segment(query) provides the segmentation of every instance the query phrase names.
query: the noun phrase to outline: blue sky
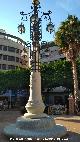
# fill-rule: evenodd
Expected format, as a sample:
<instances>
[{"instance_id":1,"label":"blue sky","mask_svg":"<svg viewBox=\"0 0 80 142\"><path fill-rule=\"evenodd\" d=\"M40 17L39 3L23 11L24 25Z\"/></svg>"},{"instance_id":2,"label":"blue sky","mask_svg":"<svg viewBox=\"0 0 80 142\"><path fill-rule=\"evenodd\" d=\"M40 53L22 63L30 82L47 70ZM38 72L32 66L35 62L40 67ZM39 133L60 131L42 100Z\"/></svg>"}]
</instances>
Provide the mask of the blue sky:
<instances>
[{"instance_id":1,"label":"blue sky","mask_svg":"<svg viewBox=\"0 0 80 142\"><path fill-rule=\"evenodd\" d=\"M17 27L21 22L21 18L20 11L24 11L26 13L30 12L31 10L30 8L32 0L1 0L0 3L0 29L4 29L6 32L7 33L15 35L21 38L26 41L28 41L30 40L29 35L30 31L29 30L29 18L27 22L24 22L26 29L26 33L22 35L18 33ZM40 0L41 5L42 9L41 9L42 11L47 12L49 10L53 11L52 12L51 16L52 20L52 21L55 25L55 30L57 30L61 22L62 21L63 21L67 18L68 14L76 15L80 20L80 0ZM43 36L42 40L45 41L49 41L53 40L53 34L50 35L47 31L46 33L46 24L49 22L46 22L43 18L42 24Z\"/></svg>"}]
</instances>

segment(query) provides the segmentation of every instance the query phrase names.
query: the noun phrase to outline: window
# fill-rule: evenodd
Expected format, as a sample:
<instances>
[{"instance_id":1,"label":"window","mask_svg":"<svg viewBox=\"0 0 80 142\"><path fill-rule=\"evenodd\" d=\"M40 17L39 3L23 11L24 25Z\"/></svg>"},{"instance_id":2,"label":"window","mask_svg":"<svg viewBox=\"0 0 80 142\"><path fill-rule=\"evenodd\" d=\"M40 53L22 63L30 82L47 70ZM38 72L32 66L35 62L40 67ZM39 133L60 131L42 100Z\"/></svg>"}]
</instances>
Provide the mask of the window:
<instances>
[{"instance_id":1,"label":"window","mask_svg":"<svg viewBox=\"0 0 80 142\"><path fill-rule=\"evenodd\" d=\"M7 60L7 55L3 55L3 60Z\"/></svg>"},{"instance_id":2,"label":"window","mask_svg":"<svg viewBox=\"0 0 80 142\"><path fill-rule=\"evenodd\" d=\"M13 47L8 47L8 51L13 52L15 52L15 48Z\"/></svg>"},{"instance_id":3,"label":"window","mask_svg":"<svg viewBox=\"0 0 80 142\"><path fill-rule=\"evenodd\" d=\"M8 61L15 61L15 57L13 56L8 56Z\"/></svg>"},{"instance_id":4,"label":"window","mask_svg":"<svg viewBox=\"0 0 80 142\"><path fill-rule=\"evenodd\" d=\"M45 58L45 54L42 54L42 58Z\"/></svg>"},{"instance_id":5,"label":"window","mask_svg":"<svg viewBox=\"0 0 80 142\"><path fill-rule=\"evenodd\" d=\"M2 64L2 69L5 70L6 70L6 64Z\"/></svg>"},{"instance_id":6,"label":"window","mask_svg":"<svg viewBox=\"0 0 80 142\"><path fill-rule=\"evenodd\" d=\"M22 53L22 50L20 50L20 53Z\"/></svg>"},{"instance_id":7,"label":"window","mask_svg":"<svg viewBox=\"0 0 80 142\"><path fill-rule=\"evenodd\" d=\"M0 65L0 70L1 68L1 63Z\"/></svg>"},{"instance_id":8,"label":"window","mask_svg":"<svg viewBox=\"0 0 80 142\"><path fill-rule=\"evenodd\" d=\"M15 66L16 69L18 69L18 66Z\"/></svg>"},{"instance_id":9,"label":"window","mask_svg":"<svg viewBox=\"0 0 80 142\"><path fill-rule=\"evenodd\" d=\"M19 49L16 49L16 53L19 53Z\"/></svg>"},{"instance_id":10,"label":"window","mask_svg":"<svg viewBox=\"0 0 80 142\"><path fill-rule=\"evenodd\" d=\"M16 58L16 62L19 62L19 58L17 56Z\"/></svg>"},{"instance_id":11,"label":"window","mask_svg":"<svg viewBox=\"0 0 80 142\"><path fill-rule=\"evenodd\" d=\"M0 45L0 50L2 50L2 45Z\"/></svg>"},{"instance_id":12,"label":"window","mask_svg":"<svg viewBox=\"0 0 80 142\"><path fill-rule=\"evenodd\" d=\"M8 69L15 69L15 66L13 65L8 65Z\"/></svg>"},{"instance_id":13,"label":"window","mask_svg":"<svg viewBox=\"0 0 80 142\"><path fill-rule=\"evenodd\" d=\"M7 51L7 46L3 46L3 51Z\"/></svg>"},{"instance_id":14,"label":"window","mask_svg":"<svg viewBox=\"0 0 80 142\"><path fill-rule=\"evenodd\" d=\"M2 59L2 54L0 54L0 59Z\"/></svg>"}]
</instances>

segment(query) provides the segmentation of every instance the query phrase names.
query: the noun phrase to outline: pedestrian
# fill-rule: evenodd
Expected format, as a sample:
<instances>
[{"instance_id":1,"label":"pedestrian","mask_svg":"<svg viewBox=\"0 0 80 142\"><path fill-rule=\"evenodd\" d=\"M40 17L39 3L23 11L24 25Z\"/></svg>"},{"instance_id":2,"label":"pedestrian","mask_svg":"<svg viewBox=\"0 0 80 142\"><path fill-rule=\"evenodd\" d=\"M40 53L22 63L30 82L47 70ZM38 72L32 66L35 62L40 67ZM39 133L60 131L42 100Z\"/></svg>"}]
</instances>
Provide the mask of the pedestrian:
<instances>
[{"instance_id":1,"label":"pedestrian","mask_svg":"<svg viewBox=\"0 0 80 142\"><path fill-rule=\"evenodd\" d=\"M3 101L3 110L7 110L6 109L8 105L8 103L6 99Z\"/></svg>"}]
</instances>

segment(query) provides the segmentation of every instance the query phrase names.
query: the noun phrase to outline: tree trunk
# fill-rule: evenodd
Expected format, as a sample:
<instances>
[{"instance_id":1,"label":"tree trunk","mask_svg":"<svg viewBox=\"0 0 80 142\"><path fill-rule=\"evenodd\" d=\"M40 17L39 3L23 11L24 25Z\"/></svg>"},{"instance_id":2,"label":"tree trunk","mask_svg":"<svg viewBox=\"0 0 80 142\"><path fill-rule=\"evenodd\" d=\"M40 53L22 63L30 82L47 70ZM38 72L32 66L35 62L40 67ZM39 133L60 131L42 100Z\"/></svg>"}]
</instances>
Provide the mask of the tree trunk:
<instances>
[{"instance_id":1,"label":"tree trunk","mask_svg":"<svg viewBox=\"0 0 80 142\"><path fill-rule=\"evenodd\" d=\"M77 113L78 109L77 111L78 107L77 100L78 100L79 94L78 83L77 72L76 65L76 61L74 59L72 62L72 69L73 75L74 87L74 91L75 105L75 110Z\"/></svg>"}]
</instances>

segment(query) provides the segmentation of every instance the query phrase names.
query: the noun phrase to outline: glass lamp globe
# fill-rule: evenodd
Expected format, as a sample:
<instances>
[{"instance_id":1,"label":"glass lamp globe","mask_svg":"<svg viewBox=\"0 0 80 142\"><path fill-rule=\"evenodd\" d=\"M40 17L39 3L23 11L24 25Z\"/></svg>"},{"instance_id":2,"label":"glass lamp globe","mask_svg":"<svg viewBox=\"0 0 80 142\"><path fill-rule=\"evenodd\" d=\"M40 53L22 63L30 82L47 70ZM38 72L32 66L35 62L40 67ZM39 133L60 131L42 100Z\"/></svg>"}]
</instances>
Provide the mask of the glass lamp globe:
<instances>
[{"instance_id":1,"label":"glass lamp globe","mask_svg":"<svg viewBox=\"0 0 80 142\"><path fill-rule=\"evenodd\" d=\"M50 22L47 26L46 30L49 32L50 32L50 35L54 30L54 26L52 22Z\"/></svg>"},{"instance_id":2,"label":"glass lamp globe","mask_svg":"<svg viewBox=\"0 0 80 142\"><path fill-rule=\"evenodd\" d=\"M21 23L18 27L18 31L20 34L25 33L25 29L24 24Z\"/></svg>"}]
</instances>

